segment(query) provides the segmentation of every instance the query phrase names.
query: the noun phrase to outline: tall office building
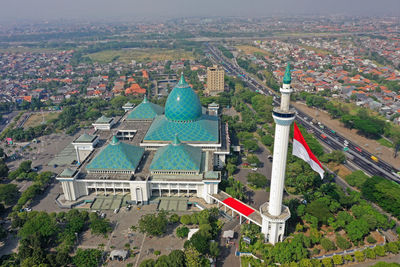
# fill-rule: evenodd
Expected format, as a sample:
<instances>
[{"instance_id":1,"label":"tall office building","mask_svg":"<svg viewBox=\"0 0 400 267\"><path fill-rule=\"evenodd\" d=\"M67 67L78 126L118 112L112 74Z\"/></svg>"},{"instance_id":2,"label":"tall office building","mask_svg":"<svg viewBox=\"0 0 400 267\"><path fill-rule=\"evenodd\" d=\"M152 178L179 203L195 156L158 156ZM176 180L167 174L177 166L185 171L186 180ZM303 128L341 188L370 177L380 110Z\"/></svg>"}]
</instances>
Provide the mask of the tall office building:
<instances>
[{"instance_id":1,"label":"tall office building","mask_svg":"<svg viewBox=\"0 0 400 267\"><path fill-rule=\"evenodd\" d=\"M273 117L276 124L274 146L272 170L269 202L265 203L260 207L260 211L262 218L262 232L265 236L267 242L274 244L283 240L285 229L285 223L290 217L290 212L288 207L282 205L284 185L288 147L290 127L295 118L295 111L289 108L290 104L290 94L293 92L290 85L291 81L290 67L288 63L284 76L282 88L280 90L281 94L281 102L280 107L274 108L273 113Z\"/></svg>"},{"instance_id":2,"label":"tall office building","mask_svg":"<svg viewBox=\"0 0 400 267\"><path fill-rule=\"evenodd\" d=\"M222 67L215 65L212 67L208 67L207 70L207 86L206 93L209 95L216 95L224 91L224 71Z\"/></svg>"}]
</instances>

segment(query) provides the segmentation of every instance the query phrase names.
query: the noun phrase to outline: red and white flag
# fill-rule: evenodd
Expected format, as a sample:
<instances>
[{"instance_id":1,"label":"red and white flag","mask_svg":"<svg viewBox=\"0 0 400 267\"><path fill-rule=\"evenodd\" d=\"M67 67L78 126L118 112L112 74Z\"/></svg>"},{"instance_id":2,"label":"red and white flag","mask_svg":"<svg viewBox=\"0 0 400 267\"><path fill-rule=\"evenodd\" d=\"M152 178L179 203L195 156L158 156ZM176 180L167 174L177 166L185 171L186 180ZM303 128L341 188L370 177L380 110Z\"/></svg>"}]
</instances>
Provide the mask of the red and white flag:
<instances>
[{"instance_id":1,"label":"red and white flag","mask_svg":"<svg viewBox=\"0 0 400 267\"><path fill-rule=\"evenodd\" d=\"M324 171L324 170L321 164L317 158L312 152L307 144L298 127L297 126L295 122L294 124L294 131L293 146L293 150L292 154L298 157L306 162L310 165L312 169L320 174L322 180L323 179Z\"/></svg>"}]
</instances>

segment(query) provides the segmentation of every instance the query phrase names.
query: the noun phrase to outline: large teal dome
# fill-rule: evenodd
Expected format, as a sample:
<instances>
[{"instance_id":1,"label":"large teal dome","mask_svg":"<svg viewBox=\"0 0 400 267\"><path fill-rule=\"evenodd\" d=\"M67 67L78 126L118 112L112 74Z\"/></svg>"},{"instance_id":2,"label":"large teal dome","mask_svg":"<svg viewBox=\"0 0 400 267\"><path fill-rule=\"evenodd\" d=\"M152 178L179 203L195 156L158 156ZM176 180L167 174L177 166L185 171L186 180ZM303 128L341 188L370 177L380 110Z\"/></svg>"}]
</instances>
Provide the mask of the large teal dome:
<instances>
[{"instance_id":1,"label":"large teal dome","mask_svg":"<svg viewBox=\"0 0 400 267\"><path fill-rule=\"evenodd\" d=\"M181 79L178 84L174 88L169 95L166 102L165 109L165 115L168 120L183 122L194 121L198 119L202 114L202 108L198 96L188 84L185 80L182 73Z\"/></svg>"}]
</instances>

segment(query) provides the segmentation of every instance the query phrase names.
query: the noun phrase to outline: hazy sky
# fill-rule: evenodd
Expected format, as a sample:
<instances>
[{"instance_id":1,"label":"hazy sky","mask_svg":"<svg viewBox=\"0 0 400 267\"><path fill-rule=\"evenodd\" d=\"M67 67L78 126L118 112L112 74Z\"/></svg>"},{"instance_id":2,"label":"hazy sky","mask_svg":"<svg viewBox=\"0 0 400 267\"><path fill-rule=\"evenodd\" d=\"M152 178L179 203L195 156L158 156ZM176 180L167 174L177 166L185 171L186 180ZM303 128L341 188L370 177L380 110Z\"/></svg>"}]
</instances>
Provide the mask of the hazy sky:
<instances>
[{"instance_id":1,"label":"hazy sky","mask_svg":"<svg viewBox=\"0 0 400 267\"><path fill-rule=\"evenodd\" d=\"M329 14L382 15L387 14L400 16L400 0L0 0L1 7L0 12L0 20L10 20L17 21L23 19L56 19L60 18L83 19L99 19L104 18L108 19L121 18L125 19L130 18L135 19L169 17L206 16L265 16L273 14Z\"/></svg>"}]
</instances>

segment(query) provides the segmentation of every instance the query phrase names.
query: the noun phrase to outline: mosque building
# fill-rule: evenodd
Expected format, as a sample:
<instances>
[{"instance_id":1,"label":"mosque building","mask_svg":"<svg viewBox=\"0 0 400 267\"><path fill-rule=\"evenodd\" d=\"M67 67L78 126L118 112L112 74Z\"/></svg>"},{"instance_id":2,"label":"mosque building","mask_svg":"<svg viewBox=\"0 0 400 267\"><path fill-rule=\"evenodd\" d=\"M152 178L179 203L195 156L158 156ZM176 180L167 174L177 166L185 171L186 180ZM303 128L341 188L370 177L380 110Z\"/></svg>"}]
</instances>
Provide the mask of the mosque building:
<instances>
[{"instance_id":1,"label":"mosque building","mask_svg":"<svg viewBox=\"0 0 400 267\"><path fill-rule=\"evenodd\" d=\"M84 196L103 194L101 195L130 194L130 203L147 204L153 196L163 196L198 197L203 199L208 203L212 202L209 196L218 192L218 185L221 180L220 169L225 165L225 158L229 153L230 142L227 125L222 123L216 111L219 107L214 103L207 109L202 107L197 95L185 80L183 74L180 80L170 93L166 102L165 108L150 102L145 96L142 103L133 108L132 105L124 105L125 114L120 120L102 117L93 124L96 130L93 136L85 133L84 140L88 152L80 155L78 168L68 168L56 177L61 183L65 200L73 202Z\"/></svg>"}]
</instances>

